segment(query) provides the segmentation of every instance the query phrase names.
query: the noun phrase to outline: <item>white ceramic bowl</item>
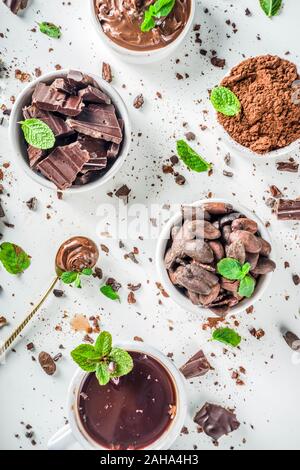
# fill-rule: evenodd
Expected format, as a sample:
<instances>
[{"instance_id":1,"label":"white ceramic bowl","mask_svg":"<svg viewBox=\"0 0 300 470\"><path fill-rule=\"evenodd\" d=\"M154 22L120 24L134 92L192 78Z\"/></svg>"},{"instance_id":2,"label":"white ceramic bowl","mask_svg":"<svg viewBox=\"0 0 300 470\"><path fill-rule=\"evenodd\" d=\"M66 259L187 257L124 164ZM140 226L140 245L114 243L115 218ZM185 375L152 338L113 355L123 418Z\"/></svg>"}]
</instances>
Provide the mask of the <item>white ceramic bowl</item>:
<instances>
[{"instance_id":1,"label":"white ceramic bowl","mask_svg":"<svg viewBox=\"0 0 300 470\"><path fill-rule=\"evenodd\" d=\"M170 359L169 359L159 351L144 343L132 342L119 343L117 346L128 351L135 351L147 354L153 357L163 365L169 373L174 383L176 389L177 401L177 412L176 416L169 427L159 439L144 450L168 450L179 436L187 415L187 398L185 380L183 376ZM55 434L48 443L48 450L64 450L81 447L86 450L107 450L94 442L85 433L80 422L77 409L78 395L81 385L88 374L78 369L71 382L68 393L67 408L69 424Z\"/></svg>"},{"instance_id":2,"label":"white ceramic bowl","mask_svg":"<svg viewBox=\"0 0 300 470\"><path fill-rule=\"evenodd\" d=\"M196 7L196 0L191 0L191 13L188 21L185 27L179 36L170 44L160 49L148 51L136 51L128 49L119 45L113 41L105 34L96 14L94 0L89 0L92 19L93 22L102 44L107 47L121 59L129 63L142 64L148 64L163 60L170 56L182 44L190 30L194 19Z\"/></svg>"},{"instance_id":3,"label":"white ceramic bowl","mask_svg":"<svg viewBox=\"0 0 300 470\"><path fill-rule=\"evenodd\" d=\"M32 95L36 85L40 82L51 83L57 78L67 76L69 70L63 70L48 73L44 75L27 85L17 98L12 111L9 122L9 133L12 147L14 151L14 159L28 177L47 189L58 191L54 183L48 180L40 174L31 169L28 162L25 140L19 122L23 120L22 109L30 104ZM69 188L63 191L64 193L75 194L93 190L105 184L118 173L124 162L129 152L131 137L131 126L128 113L127 108L121 97L115 89L108 83L94 74L86 73L98 83L100 87L111 99L117 110L119 115L124 121L124 138L121 151L119 156L109 171L98 179L84 185Z\"/></svg>"},{"instance_id":4,"label":"white ceramic bowl","mask_svg":"<svg viewBox=\"0 0 300 470\"><path fill-rule=\"evenodd\" d=\"M193 304L181 291L174 286L169 277L164 260L168 242L169 242L172 228L176 225L181 223L182 219L182 213L180 212L172 217L166 224L161 233L157 243L156 260L157 269L162 283L166 291L174 302L187 311L197 314L207 315L211 310ZM253 295L250 299L245 299L235 306L230 309L230 313L236 315L242 312L262 298L272 279L273 273L268 274L260 277L259 281L256 286L256 289ZM240 212L246 216L257 222L261 236L272 245L269 233L261 219L246 208L240 205L235 202L222 199L206 199L195 202L190 206L197 207L209 202L224 202L232 205L236 211Z\"/></svg>"}]
</instances>

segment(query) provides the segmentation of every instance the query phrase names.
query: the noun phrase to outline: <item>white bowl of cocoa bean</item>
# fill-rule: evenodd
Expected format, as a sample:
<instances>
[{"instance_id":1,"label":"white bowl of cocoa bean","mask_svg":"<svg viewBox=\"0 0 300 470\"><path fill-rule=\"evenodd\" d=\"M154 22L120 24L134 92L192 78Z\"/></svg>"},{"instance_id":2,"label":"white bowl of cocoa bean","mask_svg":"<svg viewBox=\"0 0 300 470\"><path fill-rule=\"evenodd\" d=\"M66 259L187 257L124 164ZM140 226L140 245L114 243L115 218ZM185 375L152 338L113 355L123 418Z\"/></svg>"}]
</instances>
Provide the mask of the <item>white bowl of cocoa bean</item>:
<instances>
[{"instance_id":1,"label":"white bowl of cocoa bean","mask_svg":"<svg viewBox=\"0 0 300 470\"><path fill-rule=\"evenodd\" d=\"M106 81L97 76L76 70L61 70L43 75L28 85L18 96L10 117L9 132L15 160L25 174L34 181L47 189L76 194L97 188L105 184L118 173L128 154L131 140L131 128L127 108L118 92Z\"/></svg>"},{"instance_id":2,"label":"white bowl of cocoa bean","mask_svg":"<svg viewBox=\"0 0 300 470\"><path fill-rule=\"evenodd\" d=\"M158 240L156 259L157 268L163 287L173 301L187 311L197 314L212 313L220 317L224 317L229 314L239 314L254 304L262 298L271 281L276 264L270 257L272 249L270 235L262 221L252 212L238 204L220 199L199 200L189 206L183 206L181 211L169 220L163 229Z\"/></svg>"}]
</instances>

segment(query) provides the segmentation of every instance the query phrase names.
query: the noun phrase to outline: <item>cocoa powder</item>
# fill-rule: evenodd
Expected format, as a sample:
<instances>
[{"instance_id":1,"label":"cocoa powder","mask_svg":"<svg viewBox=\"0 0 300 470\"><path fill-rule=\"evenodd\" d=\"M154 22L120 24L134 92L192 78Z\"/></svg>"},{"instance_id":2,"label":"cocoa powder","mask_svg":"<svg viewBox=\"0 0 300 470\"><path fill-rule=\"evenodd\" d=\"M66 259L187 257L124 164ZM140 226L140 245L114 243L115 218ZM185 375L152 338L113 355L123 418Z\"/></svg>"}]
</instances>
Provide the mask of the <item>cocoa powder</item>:
<instances>
[{"instance_id":1,"label":"cocoa powder","mask_svg":"<svg viewBox=\"0 0 300 470\"><path fill-rule=\"evenodd\" d=\"M266 55L248 59L232 69L230 75L223 80L221 85L230 88L238 97L242 106L241 113L234 117L228 117L218 113L218 120L233 139L242 145L257 153L262 154L287 146L300 138L300 105L294 100L297 96L294 82L299 79L296 65L277 56ZM300 97L298 92L298 102Z\"/></svg>"}]
</instances>

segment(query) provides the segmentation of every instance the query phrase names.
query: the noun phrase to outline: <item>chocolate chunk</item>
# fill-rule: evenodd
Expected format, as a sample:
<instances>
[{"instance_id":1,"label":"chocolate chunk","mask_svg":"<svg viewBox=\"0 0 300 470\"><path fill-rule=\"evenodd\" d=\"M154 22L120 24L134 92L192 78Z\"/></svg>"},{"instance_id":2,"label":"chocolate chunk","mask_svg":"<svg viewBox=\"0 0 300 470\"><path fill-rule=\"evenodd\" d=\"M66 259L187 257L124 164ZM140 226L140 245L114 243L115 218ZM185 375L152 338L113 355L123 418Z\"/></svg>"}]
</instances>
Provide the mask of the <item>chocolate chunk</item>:
<instances>
[{"instance_id":1,"label":"chocolate chunk","mask_svg":"<svg viewBox=\"0 0 300 470\"><path fill-rule=\"evenodd\" d=\"M58 298L60 298L64 296L64 291L56 289L54 289L53 292L54 296Z\"/></svg>"},{"instance_id":2,"label":"chocolate chunk","mask_svg":"<svg viewBox=\"0 0 300 470\"><path fill-rule=\"evenodd\" d=\"M107 152L107 157L110 158L116 158L118 155L120 151L121 144L117 144L113 142L112 142ZM122 132L123 134L124 126L124 122L122 119L118 119L119 124Z\"/></svg>"},{"instance_id":3,"label":"chocolate chunk","mask_svg":"<svg viewBox=\"0 0 300 470\"><path fill-rule=\"evenodd\" d=\"M35 168L38 163L45 155L46 157L46 153L44 150L40 149L34 147L29 145L27 151L29 162L29 164L31 168Z\"/></svg>"},{"instance_id":4,"label":"chocolate chunk","mask_svg":"<svg viewBox=\"0 0 300 470\"><path fill-rule=\"evenodd\" d=\"M31 341L31 343L28 343L26 347L28 351L30 351L34 350L34 345Z\"/></svg>"},{"instance_id":5,"label":"chocolate chunk","mask_svg":"<svg viewBox=\"0 0 300 470\"><path fill-rule=\"evenodd\" d=\"M288 200L280 199L277 204L276 210L277 214L277 218L280 220L300 220L300 199L292 200Z\"/></svg>"},{"instance_id":6,"label":"chocolate chunk","mask_svg":"<svg viewBox=\"0 0 300 470\"><path fill-rule=\"evenodd\" d=\"M226 63L225 59L221 59L217 57L212 57L211 60L211 64L216 67L223 68L224 68L224 67Z\"/></svg>"},{"instance_id":7,"label":"chocolate chunk","mask_svg":"<svg viewBox=\"0 0 300 470\"><path fill-rule=\"evenodd\" d=\"M8 323L5 317L1 316L0 317L0 328L4 327Z\"/></svg>"},{"instance_id":8,"label":"chocolate chunk","mask_svg":"<svg viewBox=\"0 0 300 470\"><path fill-rule=\"evenodd\" d=\"M41 352L39 355L38 359L41 366L47 375L53 375L56 371L56 365L54 361L51 356L47 353L45 352Z\"/></svg>"},{"instance_id":9,"label":"chocolate chunk","mask_svg":"<svg viewBox=\"0 0 300 470\"><path fill-rule=\"evenodd\" d=\"M144 104L144 99L143 94L139 94L134 100L133 106L137 109L140 109Z\"/></svg>"},{"instance_id":10,"label":"chocolate chunk","mask_svg":"<svg viewBox=\"0 0 300 470\"><path fill-rule=\"evenodd\" d=\"M72 70L68 73L67 78L68 82L77 90L79 90L85 88L90 85L98 89L98 85L96 81L91 77L87 75L83 74L80 71Z\"/></svg>"},{"instance_id":11,"label":"chocolate chunk","mask_svg":"<svg viewBox=\"0 0 300 470\"><path fill-rule=\"evenodd\" d=\"M77 176L81 171L83 167L90 159L90 154L77 142L63 147L57 147L50 155L37 165L38 170L47 178L52 181L61 190L69 188L75 180Z\"/></svg>"},{"instance_id":12,"label":"chocolate chunk","mask_svg":"<svg viewBox=\"0 0 300 470\"><path fill-rule=\"evenodd\" d=\"M68 119L67 122L70 127L80 133L97 139L102 139L120 144L122 141L123 135L116 115L116 111L114 105L90 105L75 119Z\"/></svg>"},{"instance_id":13,"label":"chocolate chunk","mask_svg":"<svg viewBox=\"0 0 300 470\"><path fill-rule=\"evenodd\" d=\"M214 440L217 441L223 436L228 434L236 430L241 426L237 419L235 414L220 406L212 404L206 403L200 411L195 415L194 421L206 434Z\"/></svg>"},{"instance_id":14,"label":"chocolate chunk","mask_svg":"<svg viewBox=\"0 0 300 470\"><path fill-rule=\"evenodd\" d=\"M277 162L276 164L277 168L278 171L285 172L290 172L297 173L299 168L299 164L295 162L297 161L292 160L292 161L281 162Z\"/></svg>"},{"instance_id":15,"label":"chocolate chunk","mask_svg":"<svg viewBox=\"0 0 300 470\"><path fill-rule=\"evenodd\" d=\"M186 139L189 141L194 141L196 139L196 135L192 132L189 132L185 134Z\"/></svg>"},{"instance_id":16,"label":"chocolate chunk","mask_svg":"<svg viewBox=\"0 0 300 470\"><path fill-rule=\"evenodd\" d=\"M111 100L107 95L97 88L93 87L89 85L88 87L84 89L79 91L78 96L80 96L84 102L88 102L102 104L111 104Z\"/></svg>"},{"instance_id":17,"label":"chocolate chunk","mask_svg":"<svg viewBox=\"0 0 300 470\"><path fill-rule=\"evenodd\" d=\"M21 10L25 9L27 7L28 1L29 0L3 0L3 3L15 14L16 14Z\"/></svg>"},{"instance_id":18,"label":"chocolate chunk","mask_svg":"<svg viewBox=\"0 0 300 470\"><path fill-rule=\"evenodd\" d=\"M129 189L127 185L123 185L115 192L116 197L123 199L126 199L124 200L128 201L128 197L131 191L131 189Z\"/></svg>"},{"instance_id":19,"label":"chocolate chunk","mask_svg":"<svg viewBox=\"0 0 300 470\"><path fill-rule=\"evenodd\" d=\"M112 77L111 66L108 64L107 63L103 63L102 70L102 78L109 83L113 82L112 81Z\"/></svg>"},{"instance_id":20,"label":"chocolate chunk","mask_svg":"<svg viewBox=\"0 0 300 470\"><path fill-rule=\"evenodd\" d=\"M35 197L33 197L29 199L26 203L27 207L31 210L36 210L37 206L37 198Z\"/></svg>"},{"instance_id":21,"label":"chocolate chunk","mask_svg":"<svg viewBox=\"0 0 300 470\"><path fill-rule=\"evenodd\" d=\"M5 216L5 212L1 203L1 200L0 203L0 218L4 218Z\"/></svg>"},{"instance_id":22,"label":"chocolate chunk","mask_svg":"<svg viewBox=\"0 0 300 470\"><path fill-rule=\"evenodd\" d=\"M192 357L185 365L180 368L180 370L185 377L187 379L191 379L191 378L203 376L211 370L212 368L202 350L200 350L197 354Z\"/></svg>"},{"instance_id":23,"label":"chocolate chunk","mask_svg":"<svg viewBox=\"0 0 300 470\"><path fill-rule=\"evenodd\" d=\"M293 333L289 331L282 336L290 348L295 351L300 351L300 340L298 336Z\"/></svg>"},{"instance_id":24,"label":"chocolate chunk","mask_svg":"<svg viewBox=\"0 0 300 470\"><path fill-rule=\"evenodd\" d=\"M300 284L300 276L296 274L295 273L292 277L293 281L296 287L297 286Z\"/></svg>"},{"instance_id":25,"label":"chocolate chunk","mask_svg":"<svg viewBox=\"0 0 300 470\"><path fill-rule=\"evenodd\" d=\"M57 78L59 79L55 79L53 83L51 84L50 88L56 89L58 91L68 94L72 95L77 93L77 87L72 85L72 84L69 80L62 78Z\"/></svg>"},{"instance_id":26,"label":"chocolate chunk","mask_svg":"<svg viewBox=\"0 0 300 470\"><path fill-rule=\"evenodd\" d=\"M36 87L32 97L32 103L36 104L39 109L46 111L58 112L64 115L72 117L78 116L82 112L84 105L81 98L77 96L69 96L43 83L39 83Z\"/></svg>"},{"instance_id":27,"label":"chocolate chunk","mask_svg":"<svg viewBox=\"0 0 300 470\"><path fill-rule=\"evenodd\" d=\"M74 183L75 186L79 186L87 184L94 178L95 174L93 171L87 171L87 172L83 174L79 174L76 179Z\"/></svg>"},{"instance_id":28,"label":"chocolate chunk","mask_svg":"<svg viewBox=\"0 0 300 470\"><path fill-rule=\"evenodd\" d=\"M23 114L25 119L37 118L41 120L49 126L53 132L56 137L61 137L68 136L74 134L74 132L67 124L63 119L48 112L40 110L36 105L32 105L23 109Z\"/></svg>"},{"instance_id":29,"label":"chocolate chunk","mask_svg":"<svg viewBox=\"0 0 300 470\"><path fill-rule=\"evenodd\" d=\"M175 180L176 184L180 185L184 185L186 181L185 177L182 175L178 174L175 178Z\"/></svg>"}]
</instances>

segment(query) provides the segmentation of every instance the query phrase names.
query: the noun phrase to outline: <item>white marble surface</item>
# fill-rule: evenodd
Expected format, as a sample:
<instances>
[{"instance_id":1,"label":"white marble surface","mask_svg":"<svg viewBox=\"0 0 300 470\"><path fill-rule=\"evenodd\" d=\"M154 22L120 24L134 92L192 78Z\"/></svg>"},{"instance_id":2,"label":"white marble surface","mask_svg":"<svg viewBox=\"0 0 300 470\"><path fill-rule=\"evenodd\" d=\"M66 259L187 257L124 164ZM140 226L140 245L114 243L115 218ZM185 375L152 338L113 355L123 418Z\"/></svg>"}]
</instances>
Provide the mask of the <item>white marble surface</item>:
<instances>
[{"instance_id":1,"label":"white marble surface","mask_svg":"<svg viewBox=\"0 0 300 470\"><path fill-rule=\"evenodd\" d=\"M26 178L15 165L7 133L7 123L0 127L0 165L11 161L9 169L3 169L5 193L2 198L8 220L15 228L0 227L5 239L19 244L32 255L32 266L21 278L13 278L1 270L0 314L8 318L10 325L0 331L1 340L13 329L53 278L53 259L59 244L72 235L85 234L110 247L109 257L102 253L100 264L105 274L114 276L123 284L121 305L112 303L98 293L98 282L89 282L82 291L65 288L66 296L61 300L52 296L0 369L0 449L32 449L21 421L33 425L38 449L46 449L47 439L65 423L65 402L68 384L76 368L69 357L69 351L81 341L83 335L72 333L69 322L74 314L101 315L101 327L108 329L119 339L126 340L138 335L166 353L173 352L176 364L180 365L201 347L208 355L213 351L217 357L211 359L215 371L188 386L190 407L187 423L189 434L180 437L173 448L180 449L212 449L210 438L197 432L192 419L196 411L206 400L236 409L241 426L238 431L220 441L220 448L255 449L300 449L299 422L300 367L292 364L292 355L279 334L282 324L300 334L299 311L300 304L299 289L292 283L292 274L299 270L299 224L277 222L264 202L269 184L276 184L288 198L299 196L299 174L278 174L274 161L254 163L232 154L233 179L223 177L225 151L218 143L218 136L212 125L213 115L207 96L207 90L218 83L225 71L212 67L209 60L199 54L199 45L195 43L195 33L191 33L183 48L166 62L149 67L124 65L104 50L91 24L87 0L58 1L33 0L24 14L18 18L0 4L0 43L1 57L9 70L9 78L2 78L0 103L10 107L10 97L17 94L24 85L15 79L15 68L34 75L35 68L40 67L43 72L53 71L56 66L79 68L88 72L99 73L103 59L111 63L114 74L114 85L127 103L133 124L133 139L132 150L120 174L105 187L92 193L59 199ZM190 202L206 196L210 192L216 196L237 200L257 212L264 221L270 221L278 265L272 285L252 315L240 314L238 331L244 338L240 350L224 356L221 345L209 342L210 332L202 332L203 316L196 317L175 306L171 300L161 297L155 283L158 279L154 265L155 239L136 240L124 239L127 251L139 246L139 266L125 260L116 240L101 238L100 214L97 210L103 202L118 206L118 200L106 195L125 182L132 189L130 204L157 204ZM219 57L226 58L226 71L245 57L267 53L283 55L290 50L290 59L299 62L299 27L300 4L295 0L286 1L281 15L270 21L261 11L258 2L243 0L238 2L205 0L198 2L197 21L201 26L202 48L217 51ZM161 168L175 148L175 141L184 135L183 122L188 122L188 128L197 134L197 147L214 165L214 175L188 173L183 166L179 171L188 178L185 186L178 186L171 175L163 175ZM32 359L43 349L55 355L64 344L63 358L58 364L58 373L50 379ZM62 39L57 41L30 30L42 19L62 25ZM136 294L137 305L127 305L127 282L142 282L143 288ZM239 388L231 378L231 368L246 368L245 386ZM133 97L142 92L145 97L145 107L138 111L132 107ZM249 334L249 327L263 328L267 335L259 342ZM38 198L37 212L29 211L25 203L32 195ZM235 35L225 21L229 18L236 23L238 31ZM189 74L189 78L181 81L176 80L176 72ZM26 344L32 341L36 349L32 354L26 350ZM161 222L168 219L170 212L163 210ZM246 6L254 13L250 18L245 15ZM199 130L200 123L209 126L206 132ZM210 15L202 14L205 7L209 7ZM284 269L284 260L290 263L290 269ZM155 98L157 90L162 93L162 99ZM62 325L62 331L55 331L55 325Z\"/></svg>"}]
</instances>

